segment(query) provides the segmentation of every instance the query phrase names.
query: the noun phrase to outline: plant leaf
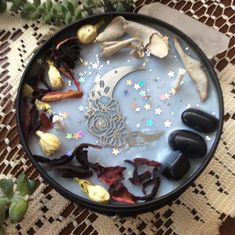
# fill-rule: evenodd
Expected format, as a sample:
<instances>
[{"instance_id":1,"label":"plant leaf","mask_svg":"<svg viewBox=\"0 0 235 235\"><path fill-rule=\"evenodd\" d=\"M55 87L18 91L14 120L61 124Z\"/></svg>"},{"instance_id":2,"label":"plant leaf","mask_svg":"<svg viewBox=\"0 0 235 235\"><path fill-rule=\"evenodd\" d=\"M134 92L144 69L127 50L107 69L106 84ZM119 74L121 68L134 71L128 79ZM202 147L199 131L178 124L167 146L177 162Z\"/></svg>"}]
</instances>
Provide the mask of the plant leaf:
<instances>
[{"instance_id":1,"label":"plant leaf","mask_svg":"<svg viewBox=\"0 0 235 235\"><path fill-rule=\"evenodd\" d=\"M36 181L32 180L29 180L30 190L29 195L33 194L33 193L36 189L37 188Z\"/></svg>"},{"instance_id":2,"label":"plant leaf","mask_svg":"<svg viewBox=\"0 0 235 235\"><path fill-rule=\"evenodd\" d=\"M24 199L18 199L20 200L13 201L10 206L9 211L9 215L11 222L16 223L18 222L23 218L27 211L29 205L28 201L27 203Z\"/></svg>"},{"instance_id":3,"label":"plant leaf","mask_svg":"<svg viewBox=\"0 0 235 235\"><path fill-rule=\"evenodd\" d=\"M33 0L35 6L39 6L41 4L41 0Z\"/></svg>"},{"instance_id":4,"label":"plant leaf","mask_svg":"<svg viewBox=\"0 0 235 235\"><path fill-rule=\"evenodd\" d=\"M75 8L73 4L69 1L68 2L67 0L66 5L68 9L71 13L73 16Z\"/></svg>"},{"instance_id":5,"label":"plant leaf","mask_svg":"<svg viewBox=\"0 0 235 235\"><path fill-rule=\"evenodd\" d=\"M6 215L6 209L2 209L1 211L0 209L0 228L4 223ZM1 231L0 234L1 235Z\"/></svg>"},{"instance_id":6,"label":"plant leaf","mask_svg":"<svg viewBox=\"0 0 235 235\"><path fill-rule=\"evenodd\" d=\"M1 226L0 227L0 235L6 235L4 228Z\"/></svg>"},{"instance_id":7,"label":"plant leaf","mask_svg":"<svg viewBox=\"0 0 235 235\"><path fill-rule=\"evenodd\" d=\"M13 3L10 9L11 10L15 12L19 10L21 8L22 4L23 3L19 0L15 0L14 2L13 0Z\"/></svg>"},{"instance_id":8,"label":"plant leaf","mask_svg":"<svg viewBox=\"0 0 235 235\"><path fill-rule=\"evenodd\" d=\"M9 205L10 201L8 198L4 197L0 197L0 211L3 211L1 210L6 209L7 205Z\"/></svg>"},{"instance_id":9,"label":"plant leaf","mask_svg":"<svg viewBox=\"0 0 235 235\"><path fill-rule=\"evenodd\" d=\"M20 193L20 194L25 195L30 193L30 184L28 179L26 175L24 174L20 174L18 178L16 184L17 182L17 188Z\"/></svg>"},{"instance_id":10,"label":"plant leaf","mask_svg":"<svg viewBox=\"0 0 235 235\"><path fill-rule=\"evenodd\" d=\"M11 197L13 196L13 184L12 180L8 179L1 179L0 182L0 187L4 195L10 198Z\"/></svg>"}]
</instances>

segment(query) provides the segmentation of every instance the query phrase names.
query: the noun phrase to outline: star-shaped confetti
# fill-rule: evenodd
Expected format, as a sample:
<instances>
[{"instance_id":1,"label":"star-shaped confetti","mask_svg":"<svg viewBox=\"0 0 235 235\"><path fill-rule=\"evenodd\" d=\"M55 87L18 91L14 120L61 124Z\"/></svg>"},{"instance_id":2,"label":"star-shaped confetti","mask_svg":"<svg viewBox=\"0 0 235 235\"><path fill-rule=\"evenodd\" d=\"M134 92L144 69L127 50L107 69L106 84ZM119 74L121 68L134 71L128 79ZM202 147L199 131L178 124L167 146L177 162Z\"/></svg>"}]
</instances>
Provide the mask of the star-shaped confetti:
<instances>
[{"instance_id":1,"label":"star-shaped confetti","mask_svg":"<svg viewBox=\"0 0 235 235\"><path fill-rule=\"evenodd\" d=\"M160 115L162 111L161 108L157 108L156 110L155 108L155 114Z\"/></svg>"},{"instance_id":2,"label":"star-shaped confetti","mask_svg":"<svg viewBox=\"0 0 235 235\"><path fill-rule=\"evenodd\" d=\"M127 80L126 83L127 86L131 86L133 83L133 81L131 80Z\"/></svg>"},{"instance_id":3,"label":"star-shaped confetti","mask_svg":"<svg viewBox=\"0 0 235 235\"><path fill-rule=\"evenodd\" d=\"M211 138L208 136L207 135L205 139L208 141L211 141Z\"/></svg>"},{"instance_id":4,"label":"star-shaped confetti","mask_svg":"<svg viewBox=\"0 0 235 235\"><path fill-rule=\"evenodd\" d=\"M154 122L150 119L146 121L146 126L149 127L153 126Z\"/></svg>"},{"instance_id":5,"label":"star-shaped confetti","mask_svg":"<svg viewBox=\"0 0 235 235\"><path fill-rule=\"evenodd\" d=\"M72 139L73 138L73 134L71 133L67 133L65 138L68 139Z\"/></svg>"},{"instance_id":6,"label":"star-shaped confetti","mask_svg":"<svg viewBox=\"0 0 235 235\"><path fill-rule=\"evenodd\" d=\"M140 127L140 123L137 123L136 126L138 129Z\"/></svg>"},{"instance_id":7,"label":"star-shaped confetti","mask_svg":"<svg viewBox=\"0 0 235 235\"><path fill-rule=\"evenodd\" d=\"M85 111L85 107L82 105L81 104L78 108L80 112L81 112Z\"/></svg>"},{"instance_id":8,"label":"star-shaped confetti","mask_svg":"<svg viewBox=\"0 0 235 235\"><path fill-rule=\"evenodd\" d=\"M163 39L163 41L168 42L169 37L167 36L165 36L161 39Z\"/></svg>"},{"instance_id":9,"label":"star-shaped confetti","mask_svg":"<svg viewBox=\"0 0 235 235\"><path fill-rule=\"evenodd\" d=\"M98 69L99 65L98 63L93 63L95 64L92 64L93 69Z\"/></svg>"},{"instance_id":10,"label":"star-shaped confetti","mask_svg":"<svg viewBox=\"0 0 235 235\"><path fill-rule=\"evenodd\" d=\"M113 153L116 157L120 152L119 149L116 147L114 147L112 151L112 155Z\"/></svg>"},{"instance_id":11,"label":"star-shaped confetti","mask_svg":"<svg viewBox=\"0 0 235 235\"><path fill-rule=\"evenodd\" d=\"M77 140L83 137L84 135L83 131L78 131L80 132L77 132L73 134L73 138Z\"/></svg>"},{"instance_id":12,"label":"star-shaped confetti","mask_svg":"<svg viewBox=\"0 0 235 235\"><path fill-rule=\"evenodd\" d=\"M106 64L107 63L108 66L110 64L110 60L107 60Z\"/></svg>"},{"instance_id":13,"label":"star-shaped confetti","mask_svg":"<svg viewBox=\"0 0 235 235\"><path fill-rule=\"evenodd\" d=\"M138 83L140 87L143 87L145 84L145 82L143 81L141 81Z\"/></svg>"},{"instance_id":14,"label":"star-shaped confetti","mask_svg":"<svg viewBox=\"0 0 235 235\"><path fill-rule=\"evenodd\" d=\"M166 128L170 128L171 126L171 122L168 120L167 119L164 123L164 125Z\"/></svg>"},{"instance_id":15,"label":"star-shaped confetti","mask_svg":"<svg viewBox=\"0 0 235 235\"><path fill-rule=\"evenodd\" d=\"M186 108L190 108L191 106L191 104L187 104L186 107Z\"/></svg>"},{"instance_id":16,"label":"star-shaped confetti","mask_svg":"<svg viewBox=\"0 0 235 235\"><path fill-rule=\"evenodd\" d=\"M137 112L140 112L140 107L138 107L134 110Z\"/></svg>"},{"instance_id":17,"label":"star-shaped confetti","mask_svg":"<svg viewBox=\"0 0 235 235\"><path fill-rule=\"evenodd\" d=\"M173 78L175 76L175 72L171 71L169 71L167 75L168 75L169 78Z\"/></svg>"},{"instance_id":18,"label":"star-shaped confetti","mask_svg":"<svg viewBox=\"0 0 235 235\"><path fill-rule=\"evenodd\" d=\"M151 106L150 104L146 103L144 106L145 110L150 110Z\"/></svg>"},{"instance_id":19,"label":"star-shaped confetti","mask_svg":"<svg viewBox=\"0 0 235 235\"><path fill-rule=\"evenodd\" d=\"M140 96L143 97L147 94L146 93L144 90L141 90L139 93Z\"/></svg>"},{"instance_id":20,"label":"star-shaped confetti","mask_svg":"<svg viewBox=\"0 0 235 235\"><path fill-rule=\"evenodd\" d=\"M85 82L85 78L83 77L79 79L80 84L86 83Z\"/></svg>"},{"instance_id":21,"label":"star-shaped confetti","mask_svg":"<svg viewBox=\"0 0 235 235\"><path fill-rule=\"evenodd\" d=\"M135 83L134 85L134 89L137 90L141 89L140 88L140 85Z\"/></svg>"}]
</instances>

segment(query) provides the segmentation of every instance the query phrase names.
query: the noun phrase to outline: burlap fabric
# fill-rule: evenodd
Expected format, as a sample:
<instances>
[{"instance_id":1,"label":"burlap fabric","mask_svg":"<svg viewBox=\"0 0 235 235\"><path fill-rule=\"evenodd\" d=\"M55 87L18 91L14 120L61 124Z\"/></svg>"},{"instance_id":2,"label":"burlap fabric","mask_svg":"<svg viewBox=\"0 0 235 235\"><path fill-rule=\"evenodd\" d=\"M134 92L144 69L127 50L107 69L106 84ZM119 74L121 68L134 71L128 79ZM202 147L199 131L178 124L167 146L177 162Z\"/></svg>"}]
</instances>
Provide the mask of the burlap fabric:
<instances>
[{"instance_id":1,"label":"burlap fabric","mask_svg":"<svg viewBox=\"0 0 235 235\"><path fill-rule=\"evenodd\" d=\"M185 12L195 18L217 29L231 37L230 46L227 51L216 56L212 61L217 69L224 96L225 110L225 117L223 133L217 150L212 160L204 172L180 198L159 210L139 215L134 218L113 218L101 215L82 208L64 198L44 182L34 168L20 145L16 127L14 103L18 84L22 73L33 52L44 39L56 29L42 24L38 21L32 22L23 20L17 15L6 13L0 16L0 122L1 128L0 137L1 173L15 176L23 171L31 177L40 181L40 185L34 195L34 199L31 203L28 212L23 221L16 225L11 225L7 221L6 229L8 234L37 234L41 235L74 234L110 234L114 235L119 234L163 234L167 235L171 234L188 235L201 234L212 235L217 234L219 224L229 215L235 215L235 144L235 96L235 70L233 65L235 61L234 34L235 27L234 12L234 1L225 0L221 1L192 1L161 0L160 2Z\"/></svg>"}]
</instances>

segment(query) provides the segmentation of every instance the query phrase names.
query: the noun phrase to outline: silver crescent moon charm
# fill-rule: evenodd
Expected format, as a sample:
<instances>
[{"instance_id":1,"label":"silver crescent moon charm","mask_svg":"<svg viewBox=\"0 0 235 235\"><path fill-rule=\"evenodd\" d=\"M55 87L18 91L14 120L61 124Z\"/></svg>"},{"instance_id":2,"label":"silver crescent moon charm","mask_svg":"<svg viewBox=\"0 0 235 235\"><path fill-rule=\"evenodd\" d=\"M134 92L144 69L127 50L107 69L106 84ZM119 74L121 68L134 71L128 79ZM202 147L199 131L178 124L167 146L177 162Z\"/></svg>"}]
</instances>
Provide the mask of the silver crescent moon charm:
<instances>
[{"instance_id":1,"label":"silver crescent moon charm","mask_svg":"<svg viewBox=\"0 0 235 235\"><path fill-rule=\"evenodd\" d=\"M142 67L137 68L129 66L123 66L110 71L104 75L96 85L92 89L89 96L88 101L88 111L86 116L87 122L86 122L88 129L92 134L98 138L100 143L104 146L121 147L129 147L138 145L142 145L150 143L158 139L164 132L158 133L147 134L140 131L136 131L132 132L126 125L126 119L120 110L120 107L117 99L113 97L113 93L114 89L117 84L123 77L132 72L145 69Z\"/></svg>"}]
</instances>

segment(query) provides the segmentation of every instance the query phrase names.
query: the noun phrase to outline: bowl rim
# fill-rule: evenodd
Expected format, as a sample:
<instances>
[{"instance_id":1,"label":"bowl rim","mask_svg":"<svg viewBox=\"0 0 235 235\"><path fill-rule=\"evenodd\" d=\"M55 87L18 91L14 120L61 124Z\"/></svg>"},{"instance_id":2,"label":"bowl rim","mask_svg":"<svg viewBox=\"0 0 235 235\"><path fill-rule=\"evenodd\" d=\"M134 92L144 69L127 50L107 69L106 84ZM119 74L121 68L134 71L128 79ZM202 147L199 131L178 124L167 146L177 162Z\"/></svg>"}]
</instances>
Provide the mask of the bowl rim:
<instances>
[{"instance_id":1,"label":"bowl rim","mask_svg":"<svg viewBox=\"0 0 235 235\"><path fill-rule=\"evenodd\" d=\"M107 12L108 13L99 14L87 17L72 23L62 28L47 40L39 47L28 63L21 77L21 80L18 88L16 102L16 121L21 143L29 158L38 172L39 172L43 179L54 189L62 195L72 201L76 202L80 205L95 211L111 215L118 214L132 214L148 212L161 207L171 202L177 198L196 180L206 167L212 158L215 151L218 145L221 134L222 133L224 108L222 92L219 81L212 65L204 53L194 41L184 33L175 27L158 19L144 15L135 13ZM84 197L75 194L63 187L47 174L47 173L34 158L27 144L23 134L23 127L21 126L22 120L21 114L22 88L26 78L27 72L35 59L42 50L66 30L68 30L74 26L78 27L79 26L103 17L108 17L112 18L116 16L122 16L127 18L130 20L145 21L149 23L158 25L167 29L178 35L189 45L193 48L206 68L209 75L217 90L219 106L219 122L218 129L215 140L210 150L198 170L181 185L172 191L160 197L158 197L148 202L143 202L132 205L122 204L103 204L94 202Z\"/></svg>"}]
</instances>

